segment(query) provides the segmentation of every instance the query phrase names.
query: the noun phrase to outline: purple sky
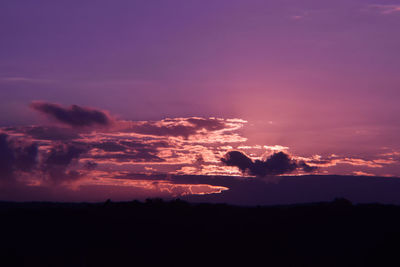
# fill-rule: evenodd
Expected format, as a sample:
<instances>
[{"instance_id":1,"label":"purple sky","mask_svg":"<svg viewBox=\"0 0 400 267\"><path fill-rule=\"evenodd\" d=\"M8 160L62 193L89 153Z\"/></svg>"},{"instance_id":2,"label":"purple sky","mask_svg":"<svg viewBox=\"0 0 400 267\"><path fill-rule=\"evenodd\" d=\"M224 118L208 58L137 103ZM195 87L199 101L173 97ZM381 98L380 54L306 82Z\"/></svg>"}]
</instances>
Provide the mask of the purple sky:
<instances>
[{"instance_id":1,"label":"purple sky","mask_svg":"<svg viewBox=\"0 0 400 267\"><path fill-rule=\"evenodd\" d=\"M278 145L288 147L285 151L298 158L302 157L308 160L320 156L320 160L336 160L336 165L318 172L333 174L353 174L360 173L391 176L400 176L400 119L400 72L400 1L347 0L327 1L316 0L244 1L229 0L201 1L39 1L2 0L0 6L0 126L53 125L55 121L50 120L29 108L33 100L42 103L57 103L65 107L73 104L105 110L117 121L152 121L164 125L161 119L197 117L237 118L247 121L238 129L223 134L245 137L245 142L230 146L234 149L245 146L254 148L240 149L255 159L271 151L262 147ZM183 141L169 145L168 149L183 149ZM207 148L214 153L223 152L210 143ZM374 160L383 167L366 167ZM86 138L92 142L98 137L92 133ZM20 134L27 130L17 130L6 134ZM104 139L115 141L109 133ZM354 160L364 160L360 166ZM172 170L160 168L157 172ZM183 119L172 123L185 123Z\"/></svg>"}]
</instances>

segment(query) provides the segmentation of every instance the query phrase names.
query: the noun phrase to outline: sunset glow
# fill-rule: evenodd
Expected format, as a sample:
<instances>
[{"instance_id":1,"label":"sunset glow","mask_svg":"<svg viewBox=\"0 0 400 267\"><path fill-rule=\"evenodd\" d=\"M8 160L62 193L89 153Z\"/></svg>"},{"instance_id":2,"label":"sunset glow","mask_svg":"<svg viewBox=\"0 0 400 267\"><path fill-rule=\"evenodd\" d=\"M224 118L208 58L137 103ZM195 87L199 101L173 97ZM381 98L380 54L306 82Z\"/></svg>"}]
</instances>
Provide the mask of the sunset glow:
<instances>
[{"instance_id":1,"label":"sunset glow","mask_svg":"<svg viewBox=\"0 0 400 267\"><path fill-rule=\"evenodd\" d=\"M356 0L347 1L174 1L154 4L146 1L121 1L112 5L102 0L94 5L88 2L60 5L44 1L39 3L4 1L0 6L2 40L0 54L0 139L1 143L0 194L5 199L18 199L32 190L35 199L43 199L61 192L72 199L100 199L109 193L115 198L131 194L132 198L202 195L230 195L237 180L247 184L252 181L275 182L284 176L333 175L400 177L400 171L399 76L400 18L399 5L396 1L376 2Z\"/></svg>"}]
</instances>

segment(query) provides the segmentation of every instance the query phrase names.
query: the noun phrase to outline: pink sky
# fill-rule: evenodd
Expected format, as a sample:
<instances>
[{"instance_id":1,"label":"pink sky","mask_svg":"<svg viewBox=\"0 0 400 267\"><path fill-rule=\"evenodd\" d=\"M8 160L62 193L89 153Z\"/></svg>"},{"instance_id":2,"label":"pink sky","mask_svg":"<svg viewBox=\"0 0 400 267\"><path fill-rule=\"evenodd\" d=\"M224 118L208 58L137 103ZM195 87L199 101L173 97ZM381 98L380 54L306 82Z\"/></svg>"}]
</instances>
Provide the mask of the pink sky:
<instances>
[{"instance_id":1,"label":"pink sky","mask_svg":"<svg viewBox=\"0 0 400 267\"><path fill-rule=\"evenodd\" d=\"M284 151L294 159L318 165L318 174L334 174L400 176L399 110L400 84L400 34L400 1L345 0L333 1L308 0L262 1L221 0L217 1L95 1L24 1L7 1L0 2L0 125L8 140L38 143L41 152L77 141L90 144L91 148L80 154L67 168L80 168L85 161L97 160L96 176L107 178L113 172L215 175L242 175L237 168L222 165L219 158L231 150L240 150L254 160L267 158L276 146L285 147ZM79 130L54 118L35 112L29 106L34 101L57 104L66 109L72 104L104 112L117 123L111 127ZM131 139L148 148L149 143L164 142L164 146L152 146L138 163L136 158L121 164L121 151L105 151L92 146L95 142L107 142L120 145L122 140ZM65 131L55 127L62 127L70 136L62 141L42 139L44 132ZM192 117L201 119L217 128L184 129ZM186 132L182 136L170 131L154 134L155 127L175 127ZM41 139L33 137L29 129L42 133ZM104 165L111 160L111 166Z\"/></svg>"}]
</instances>

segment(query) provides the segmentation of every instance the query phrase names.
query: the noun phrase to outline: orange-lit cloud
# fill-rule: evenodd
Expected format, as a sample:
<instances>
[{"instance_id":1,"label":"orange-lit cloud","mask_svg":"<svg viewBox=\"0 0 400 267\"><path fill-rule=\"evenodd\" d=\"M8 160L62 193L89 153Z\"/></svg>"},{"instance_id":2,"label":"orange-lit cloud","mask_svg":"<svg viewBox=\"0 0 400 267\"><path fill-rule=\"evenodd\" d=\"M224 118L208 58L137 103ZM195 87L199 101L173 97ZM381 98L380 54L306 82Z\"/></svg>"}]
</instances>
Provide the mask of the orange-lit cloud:
<instances>
[{"instance_id":1,"label":"orange-lit cloud","mask_svg":"<svg viewBox=\"0 0 400 267\"><path fill-rule=\"evenodd\" d=\"M289 146L278 144L253 144L244 136L242 130L246 127L247 121L239 119L205 118L196 117L182 118L168 118L157 121L138 121L116 120L106 112L74 106L67 108L54 104L36 103L35 108L49 114L59 121L54 125L10 127L0 128L2 134L2 157L9 159L9 164L3 164L0 169L4 177L9 177L9 181L20 185L40 187L63 186L76 190L84 186L116 186L160 194L178 195L220 193L230 187L219 183L222 179L211 180L206 177L226 177L276 175L291 173L297 175L301 175L318 167L318 173L334 173L335 168L342 168L347 174L364 175L371 173L367 168L378 170L399 164L398 151L386 151L368 158L354 157L331 154L327 156L317 155L306 157L291 154ZM231 151L242 151L252 166L240 169L234 164L225 164L221 160ZM291 155L284 159L290 168L283 171L271 167L266 163L275 155ZM103 122L105 117L105 127L96 127ZM165 175L171 175L175 178L166 178ZM196 178L181 178L189 175ZM59 125L60 121L67 126ZM83 118L77 118L80 113ZM5 178L0 182L5 183Z\"/></svg>"},{"instance_id":2,"label":"orange-lit cloud","mask_svg":"<svg viewBox=\"0 0 400 267\"><path fill-rule=\"evenodd\" d=\"M359 176L375 176L375 174L365 172L361 171L354 171L353 174Z\"/></svg>"}]
</instances>

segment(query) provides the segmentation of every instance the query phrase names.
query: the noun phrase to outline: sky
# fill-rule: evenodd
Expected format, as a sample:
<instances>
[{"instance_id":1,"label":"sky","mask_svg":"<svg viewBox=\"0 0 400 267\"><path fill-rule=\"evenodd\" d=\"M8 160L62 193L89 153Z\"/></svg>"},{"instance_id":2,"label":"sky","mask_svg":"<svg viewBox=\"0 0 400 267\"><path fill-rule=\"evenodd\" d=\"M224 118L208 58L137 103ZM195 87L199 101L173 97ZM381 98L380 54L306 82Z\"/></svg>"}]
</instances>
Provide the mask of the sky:
<instances>
[{"instance_id":1,"label":"sky","mask_svg":"<svg viewBox=\"0 0 400 267\"><path fill-rule=\"evenodd\" d=\"M4 0L0 4L0 149L0 198L4 200L99 200L109 197L118 199L198 195L222 196L233 189L230 179L256 179L267 185L279 183L282 175L341 175L400 177L400 123L399 119L400 69L400 1L360 0L323 1L319 0L245 1L230 0L202 1L23 1Z\"/></svg>"}]
</instances>

